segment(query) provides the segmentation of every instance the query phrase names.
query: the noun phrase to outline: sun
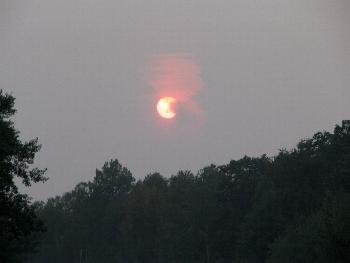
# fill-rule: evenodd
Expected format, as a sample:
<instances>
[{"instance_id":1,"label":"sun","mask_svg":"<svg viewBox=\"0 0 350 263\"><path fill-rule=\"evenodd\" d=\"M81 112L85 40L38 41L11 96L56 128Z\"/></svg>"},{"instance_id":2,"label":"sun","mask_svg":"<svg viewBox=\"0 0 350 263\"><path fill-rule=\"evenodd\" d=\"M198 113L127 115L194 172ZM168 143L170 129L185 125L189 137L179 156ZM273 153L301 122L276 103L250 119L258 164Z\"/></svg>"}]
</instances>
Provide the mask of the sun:
<instances>
[{"instance_id":1,"label":"sun","mask_svg":"<svg viewBox=\"0 0 350 263\"><path fill-rule=\"evenodd\" d=\"M157 110L160 116L164 118L169 119L173 118L176 116L176 112L174 111L173 106L172 104L176 102L176 99L172 97L164 97L160 99L157 104Z\"/></svg>"}]
</instances>

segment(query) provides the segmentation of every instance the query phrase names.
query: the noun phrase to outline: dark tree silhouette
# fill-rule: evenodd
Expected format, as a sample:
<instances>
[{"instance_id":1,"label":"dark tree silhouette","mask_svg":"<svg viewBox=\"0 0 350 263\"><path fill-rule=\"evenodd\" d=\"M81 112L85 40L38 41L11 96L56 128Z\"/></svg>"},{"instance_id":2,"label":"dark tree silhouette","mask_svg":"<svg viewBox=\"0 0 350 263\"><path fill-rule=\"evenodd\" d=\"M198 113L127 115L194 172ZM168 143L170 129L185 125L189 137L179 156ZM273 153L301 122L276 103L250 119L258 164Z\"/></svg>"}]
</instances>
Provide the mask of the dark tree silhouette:
<instances>
[{"instance_id":1,"label":"dark tree silhouette","mask_svg":"<svg viewBox=\"0 0 350 263\"><path fill-rule=\"evenodd\" d=\"M37 168L32 168L35 155L40 149L37 138L28 142L22 142L19 138L19 133L15 128L11 118L15 114L14 103L14 97L0 90L0 262L22 262L24 253L34 249L35 242L33 237L43 229L41 221L37 217L35 213L35 207L31 205L29 197L19 193L15 181L16 178L21 180L25 186L29 186L34 183L46 181L43 175L45 171Z\"/></svg>"},{"instance_id":2,"label":"dark tree silhouette","mask_svg":"<svg viewBox=\"0 0 350 263\"><path fill-rule=\"evenodd\" d=\"M309 262L345 262L349 259L350 233L350 121L343 121L341 125L336 126L333 133L323 132L316 133L312 138L303 140L292 150L282 150L275 156L270 158L265 155L257 158L245 157L220 166L212 165L203 168L196 174L186 171L181 171L167 179L158 173L153 173L135 183L131 173L116 160L106 163L101 170L97 170L95 178L90 182L78 184L73 191L49 200L44 204L36 206L41 218L46 222L48 230L42 239L40 252L29 260L34 263L89 262L173 263L178 262L191 263L238 262L242 263Z\"/></svg>"}]
</instances>

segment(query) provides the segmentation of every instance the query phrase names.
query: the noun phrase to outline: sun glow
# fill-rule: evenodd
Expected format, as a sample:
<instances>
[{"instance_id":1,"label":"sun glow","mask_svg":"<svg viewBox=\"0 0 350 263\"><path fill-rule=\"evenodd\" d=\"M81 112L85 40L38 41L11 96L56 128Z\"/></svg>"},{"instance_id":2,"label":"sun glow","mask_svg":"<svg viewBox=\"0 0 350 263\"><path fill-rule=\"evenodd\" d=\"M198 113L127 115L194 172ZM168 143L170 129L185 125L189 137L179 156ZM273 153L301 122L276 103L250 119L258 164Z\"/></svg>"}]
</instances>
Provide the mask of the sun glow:
<instances>
[{"instance_id":1,"label":"sun glow","mask_svg":"<svg viewBox=\"0 0 350 263\"><path fill-rule=\"evenodd\" d=\"M149 76L149 83L153 90L153 98L160 116L166 119L171 119L179 117L176 127L186 127L186 129L190 127L196 127L204 122L204 113L195 96L199 93L203 86L199 67L192 56L192 55L184 53L180 53L178 54L164 54L154 57L148 68Z\"/></svg>"},{"instance_id":2,"label":"sun glow","mask_svg":"<svg viewBox=\"0 0 350 263\"><path fill-rule=\"evenodd\" d=\"M157 110L160 116L164 118L169 119L174 118L176 115L176 113L173 108L173 103L177 102L176 101L176 99L172 97L164 97L160 99L157 104Z\"/></svg>"}]
</instances>

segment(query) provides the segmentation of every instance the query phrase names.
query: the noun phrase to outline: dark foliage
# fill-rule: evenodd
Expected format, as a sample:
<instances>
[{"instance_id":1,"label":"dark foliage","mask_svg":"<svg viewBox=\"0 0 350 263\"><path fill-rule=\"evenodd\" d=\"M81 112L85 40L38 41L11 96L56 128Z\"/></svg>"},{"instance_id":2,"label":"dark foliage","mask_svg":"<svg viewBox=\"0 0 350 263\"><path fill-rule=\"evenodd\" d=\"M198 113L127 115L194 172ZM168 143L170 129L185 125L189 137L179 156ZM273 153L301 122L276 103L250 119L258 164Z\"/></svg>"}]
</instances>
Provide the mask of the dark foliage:
<instances>
[{"instance_id":1,"label":"dark foliage","mask_svg":"<svg viewBox=\"0 0 350 263\"><path fill-rule=\"evenodd\" d=\"M326 132L315 134L311 139L303 140L291 151L282 150L274 159L264 156L257 158L246 157L222 166L211 165L202 169L195 175L188 171L182 171L168 179L157 173L151 174L136 183L130 172L116 160L106 163L101 170L97 170L93 182L78 184L74 190L59 197L49 199L47 203L37 208L41 218L46 222L48 230L41 243L41 252L31 258L30 262L41 263L49 261L53 263L66 262L167 262L252 262L346 262L350 257L350 121L343 121L342 126L336 126L333 134Z\"/></svg>"},{"instance_id":2,"label":"dark foliage","mask_svg":"<svg viewBox=\"0 0 350 263\"><path fill-rule=\"evenodd\" d=\"M32 205L28 196L19 193L15 183L16 178L21 180L25 186L29 186L34 183L46 180L43 176L45 170L31 167L33 163L35 155L40 149L37 138L28 142L22 142L19 138L19 134L10 118L15 114L14 103L14 98L0 90L0 262L22 262L25 254L35 248L36 238L43 229L42 221L37 218L35 211L36 207Z\"/></svg>"}]
</instances>

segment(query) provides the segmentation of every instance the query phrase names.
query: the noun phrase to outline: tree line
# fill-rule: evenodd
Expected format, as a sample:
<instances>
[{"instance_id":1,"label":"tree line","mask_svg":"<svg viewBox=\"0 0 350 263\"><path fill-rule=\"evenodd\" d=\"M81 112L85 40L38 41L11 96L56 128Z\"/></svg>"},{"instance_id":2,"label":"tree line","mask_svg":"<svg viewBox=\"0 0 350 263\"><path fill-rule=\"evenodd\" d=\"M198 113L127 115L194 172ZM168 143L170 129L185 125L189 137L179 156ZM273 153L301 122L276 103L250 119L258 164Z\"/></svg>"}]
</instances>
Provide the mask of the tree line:
<instances>
[{"instance_id":1,"label":"tree line","mask_svg":"<svg viewBox=\"0 0 350 263\"><path fill-rule=\"evenodd\" d=\"M350 256L350 121L344 121L341 126L336 126L333 134L326 132L318 132L310 139L302 140L293 151L281 150L277 156L270 158L265 155L257 158L245 157L220 166L212 165L205 167L195 174L189 171L181 171L168 179L158 173L149 174L142 180L136 181L129 170L116 160L107 161L101 170L97 170L93 181L78 184L73 191L51 199L39 206L37 212L47 225L47 231L43 237L39 252L29 262L86 262L265 262L345 262Z\"/></svg>"},{"instance_id":2,"label":"tree line","mask_svg":"<svg viewBox=\"0 0 350 263\"><path fill-rule=\"evenodd\" d=\"M266 155L254 158L246 156L223 165L210 165L201 169L195 174L190 171L180 171L169 179L158 173L151 173L141 180L136 180L130 171L116 159L106 162L101 169L97 169L93 181L80 183L71 191L43 202L30 203L27 196L15 193L25 200L25 208L30 211L31 228L16 235L12 233L11 227L7 226L12 219L10 212L6 215L1 205L0 228L1 262L59 263L68 262L90 263L99 262L146 263L150 262L163 263L187 263L236 262L241 263L320 262L347 262L350 256L350 121L345 120L331 132L319 132L310 138L301 140L293 150L281 150L276 156L270 157ZM35 167L36 175L21 178L34 181L44 180L43 171ZM1 180L1 204L11 201L5 196L12 195L3 190L3 177ZM36 141L32 141L33 146L31 158L39 148ZM6 143L2 135L0 147ZM18 176L16 170L10 175ZM5 174L1 169L1 177Z\"/></svg>"}]
</instances>

